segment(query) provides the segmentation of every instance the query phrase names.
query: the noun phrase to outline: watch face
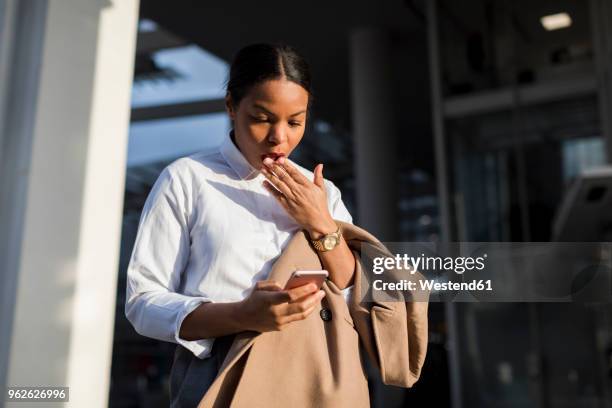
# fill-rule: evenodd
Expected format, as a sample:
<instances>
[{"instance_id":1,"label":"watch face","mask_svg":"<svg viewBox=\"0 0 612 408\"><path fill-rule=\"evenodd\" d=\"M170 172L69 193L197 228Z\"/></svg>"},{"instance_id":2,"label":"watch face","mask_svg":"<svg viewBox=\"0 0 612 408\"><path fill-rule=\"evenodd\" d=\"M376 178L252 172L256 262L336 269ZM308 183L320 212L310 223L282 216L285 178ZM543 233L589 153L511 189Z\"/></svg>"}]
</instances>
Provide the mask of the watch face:
<instances>
[{"instance_id":1,"label":"watch face","mask_svg":"<svg viewBox=\"0 0 612 408\"><path fill-rule=\"evenodd\" d=\"M330 237L326 237L323 242L323 245L326 250L330 250L334 248L335 247L337 242L337 238L334 236L328 236Z\"/></svg>"}]
</instances>

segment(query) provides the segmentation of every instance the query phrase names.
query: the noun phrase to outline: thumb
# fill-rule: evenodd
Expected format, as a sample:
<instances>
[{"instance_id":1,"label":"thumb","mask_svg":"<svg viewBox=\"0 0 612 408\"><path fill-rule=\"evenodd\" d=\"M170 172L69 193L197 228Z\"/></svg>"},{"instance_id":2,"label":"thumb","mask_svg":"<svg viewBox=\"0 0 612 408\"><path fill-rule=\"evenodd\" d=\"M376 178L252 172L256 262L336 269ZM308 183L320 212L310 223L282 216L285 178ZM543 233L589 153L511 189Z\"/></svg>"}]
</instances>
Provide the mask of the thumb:
<instances>
[{"instance_id":1,"label":"thumb","mask_svg":"<svg viewBox=\"0 0 612 408\"><path fill-rule=\"evenodd\" d=\"M270 280L265 280L261 281L256 282L256 290L275 291L281 291L282 287L278 284L278 282Z\"/></svg>"},{"instance_id":2,"label":"thumb","mask_svg":"<svg viewBox=\"0 0 612 408\"><path fill-rule=\"evenodd\" d=\"M315 167L314 174L314 184L322 188L324 188L323 168L323 164L321 163Z\"/></svg>"}]
</instances>

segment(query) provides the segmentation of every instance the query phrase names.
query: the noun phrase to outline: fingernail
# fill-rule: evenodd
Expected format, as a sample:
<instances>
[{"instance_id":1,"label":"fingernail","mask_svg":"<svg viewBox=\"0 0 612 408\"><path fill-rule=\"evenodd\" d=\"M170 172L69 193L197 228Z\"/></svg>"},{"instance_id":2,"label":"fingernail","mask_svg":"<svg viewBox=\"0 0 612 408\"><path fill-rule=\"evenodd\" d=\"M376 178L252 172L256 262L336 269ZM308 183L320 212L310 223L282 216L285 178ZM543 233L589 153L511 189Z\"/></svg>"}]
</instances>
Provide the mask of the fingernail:
<instances>
[{"instance_id":1,"label":"fingernail","mask_svg":"<svg viewBox=\"0 0 612 408\"><path fill-rule=\"evenodd\" d=\"M264 164L268 165L272 164L273 160L271 158L267 157L266 157L263 162Z\"/></svg>"},{"instance_id":2,"label":"fingernail","mask_svg":"<svg viewBox=\"0 0 612 408\"><path fill-rule=\"evenodd\" d=\"M281 157L279 157L278 161L280 164L284 164L285 159L282 155Z\"/></svg>"}]
</instances>

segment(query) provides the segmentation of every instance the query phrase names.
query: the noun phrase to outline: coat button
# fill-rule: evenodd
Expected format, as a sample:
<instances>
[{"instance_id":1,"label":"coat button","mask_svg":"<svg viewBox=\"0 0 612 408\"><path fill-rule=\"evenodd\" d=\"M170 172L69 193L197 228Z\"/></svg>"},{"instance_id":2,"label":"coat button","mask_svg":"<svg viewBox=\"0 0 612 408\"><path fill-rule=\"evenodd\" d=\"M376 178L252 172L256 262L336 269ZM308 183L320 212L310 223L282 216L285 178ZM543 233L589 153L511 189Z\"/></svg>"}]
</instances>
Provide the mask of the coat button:
<instances>
[{"instance_id":1,"label":"coat button","mask_svg":"<svg viewBox=\"0 0 612 408\"><path fill-rule=\"evenodd\" d=\"M332 318L332 313L330 309L326 308L322 308L320 312L320 316L323 321L330 321Z\"/></svg>"}]
</instances>

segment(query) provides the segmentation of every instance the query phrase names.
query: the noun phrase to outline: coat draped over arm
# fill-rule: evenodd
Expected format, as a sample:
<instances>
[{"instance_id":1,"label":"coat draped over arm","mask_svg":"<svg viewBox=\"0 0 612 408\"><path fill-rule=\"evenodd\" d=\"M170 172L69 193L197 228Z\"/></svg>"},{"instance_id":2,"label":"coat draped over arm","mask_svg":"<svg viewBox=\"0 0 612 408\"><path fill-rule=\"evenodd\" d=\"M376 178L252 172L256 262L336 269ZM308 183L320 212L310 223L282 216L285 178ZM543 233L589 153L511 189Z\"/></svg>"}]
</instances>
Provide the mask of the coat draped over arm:
<instances>
[{"instance_id":1,"label":"coat draped over arm","mask_svg":"<svg viewBox=\"0 0 612 408\"><path fill-rule=\"evenodd\" d=\"M317 407L370 407L364 358L368 358L380 373L383 384L411 388L419 378L425 359L428 338L427 301L420 298L416 301L397 291L396 298L380 300L375 296L371 302L362 302L362 289L368 285L363 272L367 264L362 258L362 245L369 245L367 253L379 256L393 256L376 237L356 225L336 220L342 230L343 236L357 261L352 295L347 302L338 287L330 280L325 281L322 288L326 293L319 306L304 320L293 322L281 331L263 332L246 331L237 334L216 378L200 402L199 407ZM283 287L294 270L321 270L322 265L316 251L311 247L304 231L297 231L273 266L268 279L277 281ZM405 271L387 271L392 275L404 277ZM422 276L417 272L411 279Z\"/></svg>"}]
</instances>

